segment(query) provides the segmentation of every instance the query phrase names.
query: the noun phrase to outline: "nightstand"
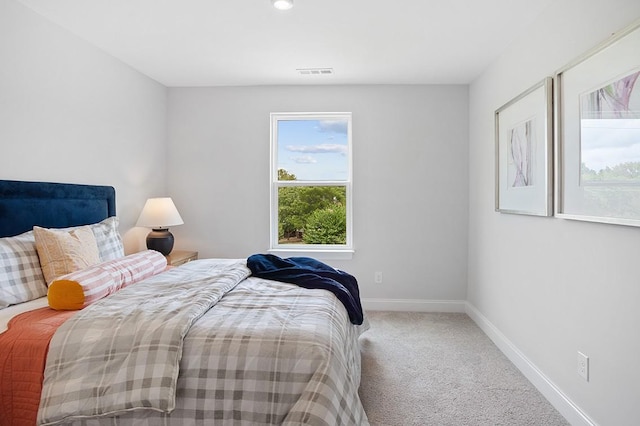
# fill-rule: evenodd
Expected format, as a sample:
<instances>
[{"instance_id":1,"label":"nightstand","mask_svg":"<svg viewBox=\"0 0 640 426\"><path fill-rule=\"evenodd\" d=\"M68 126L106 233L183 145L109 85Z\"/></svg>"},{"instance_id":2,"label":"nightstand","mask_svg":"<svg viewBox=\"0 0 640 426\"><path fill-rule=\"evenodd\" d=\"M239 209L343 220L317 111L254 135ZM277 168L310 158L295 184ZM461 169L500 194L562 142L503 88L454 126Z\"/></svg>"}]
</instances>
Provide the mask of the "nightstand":
<instances>
[{"instance_id":1,"label":"nightstand","mask_svg":"<svg viewBox=\"0 0 640 426\"><path fill-rule=\"evenodd\" d=\"M194 251L174 250L166 257L168 266L179 266L183 264L187 263L193 260L198 260L198 252Z\"/></svg>"}]
</instances>

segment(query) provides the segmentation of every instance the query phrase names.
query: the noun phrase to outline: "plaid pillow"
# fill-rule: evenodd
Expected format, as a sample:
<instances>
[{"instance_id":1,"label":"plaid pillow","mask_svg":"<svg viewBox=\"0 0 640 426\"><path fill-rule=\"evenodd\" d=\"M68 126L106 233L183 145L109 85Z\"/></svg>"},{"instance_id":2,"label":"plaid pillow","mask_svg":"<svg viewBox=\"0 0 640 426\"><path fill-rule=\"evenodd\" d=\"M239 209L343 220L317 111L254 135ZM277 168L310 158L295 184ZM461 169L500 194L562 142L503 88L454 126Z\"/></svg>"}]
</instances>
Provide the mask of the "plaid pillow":
<instances>
[{"instance_id":1,"label":"plaid pillow","mask_svg":"<svg viewBox=\"0 0 640 426\"><path fill-rule=\"evenodd\" d=\"M32 230L14 237L0 238L0 309L15 304L24 302L45 296L48 292L41 268L35 244L35 240Z\"/></svg>"},{"instance_id":2,"label":"plaid pillow","mask_svg":"<svg viewBox=\"0 0 640 426\"><path fill-rule=\"evenodd\" d=\"M122 239L118 231L119 220L116 216L112 216L98 223L91 225L89 225L95 236L99 252L101 262L117 259L125 256Z\"/></svg>"}]
</instances>

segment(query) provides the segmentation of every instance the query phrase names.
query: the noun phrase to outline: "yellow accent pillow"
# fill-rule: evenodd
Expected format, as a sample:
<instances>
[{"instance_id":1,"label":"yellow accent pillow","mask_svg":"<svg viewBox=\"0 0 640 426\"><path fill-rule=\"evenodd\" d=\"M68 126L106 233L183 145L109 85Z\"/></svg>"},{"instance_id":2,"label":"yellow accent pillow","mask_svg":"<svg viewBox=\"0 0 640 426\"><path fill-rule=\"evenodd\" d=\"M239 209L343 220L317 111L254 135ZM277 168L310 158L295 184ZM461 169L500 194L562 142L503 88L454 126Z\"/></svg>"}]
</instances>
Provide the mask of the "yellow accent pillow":
<instances>
[{"instance_id":1,"label":"yellow accent pillow","mask_svg":"<svg viewBox=\"0 0 640 426\"><path fill-rule=\"evenodd\" d=\"M43 228L34 226L33 230L39 259L44 277L48 285L53 282L56 278L96 264L100 262L99 252L94 234L89 226L82 226L67 231Z\"/></svg>"}]
</instances>

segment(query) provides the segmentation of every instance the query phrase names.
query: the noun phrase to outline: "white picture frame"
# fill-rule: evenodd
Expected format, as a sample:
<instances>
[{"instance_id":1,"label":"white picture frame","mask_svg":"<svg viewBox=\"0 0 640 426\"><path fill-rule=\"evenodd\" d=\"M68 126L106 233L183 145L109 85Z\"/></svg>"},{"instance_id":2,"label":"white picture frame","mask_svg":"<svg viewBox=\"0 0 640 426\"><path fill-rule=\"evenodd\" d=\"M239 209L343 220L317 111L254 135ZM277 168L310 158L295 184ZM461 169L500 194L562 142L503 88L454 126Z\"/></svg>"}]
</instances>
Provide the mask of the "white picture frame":
<instances>
[{"instance_id":1,"label":"white picture frame","mask_svg":"<svg viewBox=\"0 0 640 426\"><path fill-rule=\"evenodd\" d=\"M556 216L561 218L632 226L640 226L640 54L640 21L613 35L609 40L559 71L555 74L556 170Z\"/></svg>"},{"instance_id":2,"label":"white picture frame","mask_svg":"<svg viewBox=\"0 0 640 426\"><path fill-rule=\"evenodd\" d=\"M503 213L521 214L541 216L551 216L553 212L553 171L552 167L553 119L552 101L553 97L553 81L551 77L547 77L495 111L495 211Z\"/></svg>"}]
</instances>

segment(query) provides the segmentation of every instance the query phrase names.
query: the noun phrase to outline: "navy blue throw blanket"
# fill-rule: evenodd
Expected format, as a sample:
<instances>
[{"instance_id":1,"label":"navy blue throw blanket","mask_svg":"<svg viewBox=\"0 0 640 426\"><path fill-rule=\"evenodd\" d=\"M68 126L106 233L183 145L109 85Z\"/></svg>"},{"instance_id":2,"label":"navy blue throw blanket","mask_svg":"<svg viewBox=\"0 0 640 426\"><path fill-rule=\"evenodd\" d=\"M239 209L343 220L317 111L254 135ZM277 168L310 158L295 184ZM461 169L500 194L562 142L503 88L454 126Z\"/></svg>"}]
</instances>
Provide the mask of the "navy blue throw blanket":
<instances>
[{"instance_id":1,"label":"navy blue throw blanket","mask_svg":"<svg viewBox=\"0 0 640 426\"><path fill-rule=\"evenodd\" d=\"M324 289L333 292L347 309L351 323L359 325L363 323L363 313L360 300L357 281L352 275L336 269L317 260L306 257L292 257L285 259L269 254L254 254L247 259L247 267L252 271L252 275L261 278L295 284L303 288L316 289Z\"/></svg>"}]
</instances>

